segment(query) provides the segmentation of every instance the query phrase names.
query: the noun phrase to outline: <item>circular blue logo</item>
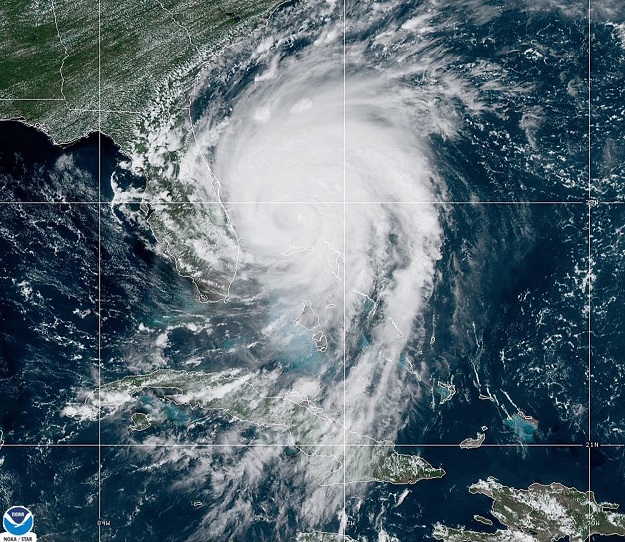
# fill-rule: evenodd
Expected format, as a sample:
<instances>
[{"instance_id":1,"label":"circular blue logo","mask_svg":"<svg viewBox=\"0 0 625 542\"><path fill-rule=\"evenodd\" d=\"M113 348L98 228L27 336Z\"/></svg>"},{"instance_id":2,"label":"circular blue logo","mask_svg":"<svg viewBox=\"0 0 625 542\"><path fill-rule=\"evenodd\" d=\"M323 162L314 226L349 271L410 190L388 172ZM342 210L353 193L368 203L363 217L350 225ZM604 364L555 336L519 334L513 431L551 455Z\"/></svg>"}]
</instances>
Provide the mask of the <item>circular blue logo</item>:
<instances>
[{"instance_id":1,"label":"circular blue logo","mask_svg":"<svg viewBox=\"0 0 625 542\"><path fill-rule=\"evenodd\" d=\"M18 536L29 533L32 529L34 520L31 512L27 508L19 506L13 506L4 513L3 520L3 527L7 533Z\"/></svg>"}]
</instances>

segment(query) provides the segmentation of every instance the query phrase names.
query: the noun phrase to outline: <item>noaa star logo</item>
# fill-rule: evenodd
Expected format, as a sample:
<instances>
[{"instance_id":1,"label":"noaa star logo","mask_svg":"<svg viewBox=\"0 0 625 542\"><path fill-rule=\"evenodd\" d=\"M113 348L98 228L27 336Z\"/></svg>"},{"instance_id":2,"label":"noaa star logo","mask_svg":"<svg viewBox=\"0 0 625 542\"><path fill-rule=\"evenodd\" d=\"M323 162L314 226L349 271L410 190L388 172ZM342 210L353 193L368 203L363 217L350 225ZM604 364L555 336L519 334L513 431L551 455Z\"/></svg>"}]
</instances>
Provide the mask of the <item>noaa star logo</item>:
<instances>
[{"instance_id":1,"label":"noaa star logo","mask_svg":"<svg viewBox=\"0 0 625 542\"><path fill-rule=\"evenodd\" d=\"M21 537L30 533L33 528L34 522L33 515L27 508L20 506L13 506L7 510L3 516L3 526L7 534Z\"/></svg>"}]
</instances>

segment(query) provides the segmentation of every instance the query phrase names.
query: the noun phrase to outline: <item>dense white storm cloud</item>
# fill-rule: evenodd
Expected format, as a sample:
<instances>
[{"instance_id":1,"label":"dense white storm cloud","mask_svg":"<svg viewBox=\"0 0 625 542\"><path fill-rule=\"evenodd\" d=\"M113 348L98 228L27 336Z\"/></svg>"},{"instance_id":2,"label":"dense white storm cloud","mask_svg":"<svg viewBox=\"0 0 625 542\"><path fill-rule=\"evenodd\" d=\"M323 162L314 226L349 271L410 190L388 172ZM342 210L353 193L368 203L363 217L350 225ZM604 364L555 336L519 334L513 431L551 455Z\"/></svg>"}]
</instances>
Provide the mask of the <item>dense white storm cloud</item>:
<instances>
[{"instance_id":1,"label":"dense white storm cloud","mask_svg":"<svg viewBox=\"0 0 625 542\"><path fill-rule=\"evenodd\" d=\"M482 106L469 85L445 70L445 54L418 54L429 46L430 16L423 12L390 33L381 26L378 33L354 42L343 42L343 26L337 4L294 6L288 17L303 20L298 31L282 27L282 16L216 59L192 94L193 125L188 138L176 126L152 140L150 158L187 191L190 200L210 202L187 213L189 225L157 207L162 226L170 235L187 241L183 257L192 262L188 268L206 263L205 276L228 278L218 292L235 306L249 309L259 334L285 364L271 373L254 373L251 381L259 392L278 399L273 415L283 425L306 426L307 441L312 443L300 457L298 484L306 486L297 507L303 524L314 527L340 512L344 493L336 488L343 478L345 444L393 442L416 387L404 359L407 347L423 340L422 315L432 290L444 240L438 201L445 192L427 144L431 136L453 137L458 123L457 106L479 111ZM231 513L222 525L215 521L228 509L250 516L249 502L243 497L246 482L222 473L222 486L208 459L206 478L225 504L207 513L206 524L213 534L235 529ZM347 480L364 480L371 469L372 447L349 447ZM254 463L256 481L281 452L278 446L259 453L245 453L239 467ZM350 31L374 27L384 16L383 2L350 23ZM289 366L312 351L316 357L316 372L289 370ZM304 415L284 421L284 404L303 406ZM390 57L374 62L369 47L396 49ZM279 496L276 501L284 518L291 503ZM167 154L176 151L181 158L175 167L168 164ZM164 449L162 461L176 464L179 459ZM152 196L168 200L169 194L160 191ZM410 43L409 53L400 46L405 39ZM295 46L297 38L308 42L303 47Z\"/></svg>"}]
</instances>

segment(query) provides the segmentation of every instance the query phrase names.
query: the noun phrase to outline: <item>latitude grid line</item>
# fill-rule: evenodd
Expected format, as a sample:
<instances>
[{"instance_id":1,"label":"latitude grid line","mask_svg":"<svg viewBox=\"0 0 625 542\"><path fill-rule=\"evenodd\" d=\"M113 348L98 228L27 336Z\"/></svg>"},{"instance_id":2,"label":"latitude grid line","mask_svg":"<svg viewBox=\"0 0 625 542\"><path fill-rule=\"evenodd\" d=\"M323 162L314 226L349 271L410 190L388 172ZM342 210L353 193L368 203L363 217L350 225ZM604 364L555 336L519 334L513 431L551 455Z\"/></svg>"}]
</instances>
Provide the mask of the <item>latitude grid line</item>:
<instances>
[{"instance_id":1,"label":"latitude grid line","mask_svg":"<svg viewBox=\"0 0 625 542\"><path fill-rule=\"evenodd\" d=\"M385 205L424 205L447 206L464 205L477 207L482 206L512 205L575 206L589 205L598 206L625 205L625 201L611 200L592 200L551 201L545 200L536 201L528 200L491 200L487 201L437 200L400 200L340 201L235 201L173 201L151 200L129 200L125 201L103 200L73 200L61 201L27 200L23 201L15 200L8 200L0 201L0 206L7 205L65 205L69 206L76 205L90 205L94 206L101 205L115 206L132 205L219 205L286 205L291 204L304 205L308 204L323 205Z\"/></svg>"},{"instance_id":2,"label":"latitude grid line","mask_svg":"<svg viewBox=\"0 0 625 542\"><path fill-rule=\"evenodd\" d=\"M440 205L538 205L542 204L563 205L578 205L592 202L591 118L591 53L592 39L591 0L588 0L588 201L489 201L485 202L457 201L452 202L440 201L393 201L379 202L373 201L347 202L345 198L339 202L222 202L227 205L246 204L267 204L304 203L309 204L342 203L344 208L344 233L345 231L345 205L350 204L386 204L409 205L429 204ZM98 384L100 389L102 364L101 347L101 250L102 246L101 229L101 205L120 205L152 203L148 201L126 201L122 202L102 201L101 152L101 127L102 119L101 98L101 0L98 0L98 109L93 111L98 113L98 193L100 197L99 201L51 202L42 201L24 202L14 201L0 202L0 205L15 204L79 205L84 204L98 205ZM592 443L591 400L592 376L592 352L591 347L592 323L592 210L589 204L588 209L588 335L588 440ZM99 395L98 402L98 444L17 444L3 443L4 447L98 447L98 519L101 520L101 448L106 447L160 447L153 445L123 445L101 443L101 399ZM526 444L520 446L535 447L584 447L579 443L560 443L556 444ZM397 447L458 447L458 444L393 444ZM347 444L345 437L346 420L345 415L345 348L343 353L344 369L344 460L346 447L375 446ZM63 101L63 98L24 99L0 98L0 101ZM588 450L588 490L591 491L591 460L592 446ZM218 204L218 202L153 202L157 204ZM625 205L624 201L594 201L598 205ZM482 447L519 447L520 444L483 444ZM179 447L220 447L215 444L183 444ZM344 59L344 90L346 85L345 72L345 27L346 21L344 17L343 23ZM625 443L602 443L601 446L618 448L625 447ZM253 447L285 446L281 444L273 445L262 445L246 444L240 446ZM98 540L101 540L101 526L98 520ZM344 470L344 513L345 511L345 468ZM344 346L346 330L344 325L343 334ZM173 447L179 446L170 444L164 446ZM344 321L345 319L345 297L344 299ZM346 11L344 2L343 7L344 16ZM345 89L344 91L344 111L345 109ZM592 528L589 523L589 536ZM591 510L589 502L589 515Z\"/></svg>"},{"instance_id":3,"label":"latitude grid line","mask_svg":"<svg viewBox=\"0 0 625 542\"><path fill-rule=\"evenodd\" d=\"M593 204L597 206L606 205L625 205L625 201L576 200L572 201L498 201L445 201L441 200L423 201L404 201L400 200L394 201L332 201L328 202L320 201L264 201L256 202L252 201L240 202L225 201L221 202L211 201L192 201L188 202L180 201L175 202L154 200L152 201L138 200L124 201L90 200L82 201L78 200L74 201L32 201L6 200L8 201L0 201L0 205L65 205L69 206L76 205L105 205L114 206L152 204L157 205L269 205L282 205L291 204L304 205L308 204L323 205L370 205L430 205L447 206L464 205L477 207L482 206L510 205L577 206Z\"/></svg>"},{"instance_id":4,"label":"latitude grid line","mask_svg":"<svg viewBox=\"0 0 625 542\"><path fill-rule=\"evenodd\" d=\"M145 444L135 443L131 444L113 443L30 443L4 443L2 448L96 448L100 447L105 448L271 448L302 447L314 446L324 448L342 448L344 443L328 444L293 443L267 443L259 444L251 443L227 444L205 443L157 444ZM345 448L376 448L380 447L397 448L450 448L461 449L459 443L406 443L400 444L388 442L381 442L374 444L345 444ZM478 448L587 448L586 443L518 443L484 443ZM625 447L625 444L601 444L602 447L614 447L618 448Z\"/></svg>"}]
</instances>

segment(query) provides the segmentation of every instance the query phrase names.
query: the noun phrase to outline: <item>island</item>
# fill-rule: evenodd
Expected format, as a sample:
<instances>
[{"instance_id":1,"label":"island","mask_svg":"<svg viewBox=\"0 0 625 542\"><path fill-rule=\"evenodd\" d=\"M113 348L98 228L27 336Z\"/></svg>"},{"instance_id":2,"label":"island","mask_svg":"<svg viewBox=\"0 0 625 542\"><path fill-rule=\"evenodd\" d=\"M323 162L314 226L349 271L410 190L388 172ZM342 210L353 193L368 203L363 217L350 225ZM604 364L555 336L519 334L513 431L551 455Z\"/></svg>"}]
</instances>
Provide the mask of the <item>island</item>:
<instances>
[{"instance_id":1,"label":"island","mask_svg":"<svg viewBox=\"0 0 625 542\"><path fill-rule=\"evenodd\" d=\"M354 539L346 535L342 534L324 532L318 531L320 532L299 533L296 537L296 542L356 542Z\"/></svg>"},{"instance_id":2,"label":"island","mask_svg":"<svg viewBox=\"0 0 625 542\"><path fill-rule=\"evenodd\" d=\"M398 453L391 442L381 441L350 431L338 420L307 396L294 392L277 394L272 390L270 382L239 369L219 372L210 372L161 369L145 375L130 375L102 386L91 393L83 404L67 406L63 411L64 415L79 419L97 419L100 404L103 412L115 412L137 407L141 399L158 391L158 396L154 398L165 406L174 406L188 412L199 411L203 415L210 412L224 421L263 432L264 437L282 443L289 442L295 452L307 457L317 457L329 462L326 476L320 481L321 485L376 482L406 485L424 480L442 478L445 474L444 469L435 467L420 455ZM136 412L133 416L131 429L142 431L151 425L145 414ZM350 455L358 455L357 460L348 461L344 472L344 453L343 438L350 447ZM182 417L180 423L187 424L187 418Z\"/></svg>"},{"instance_id":3,"label":"island","mask_svg":"<svg viewBox=\"0 0 625 542\"><path fill-rule=\"evenodd\" d=\"M512 541L535 542L555 542L567 537L570 542L583 542L593 535L610 535L625 536L625 514L615 513L616 505L609 503L597 503L593 491L583 492L556 482L546 485L534 483L527 490L514 488L501 484L496 478L490 477L485 480L481 480L469 487L469 493L485 495L493 500L491 514L507 529L499 529L493 533L468 530L464 528L453 528L439 523L435 525L433 532L434 538L445 542L508 542Z\"/></svg>"},{"instance_id":4,"label":"island","mask_svg":"<svg viewBox=\"0 0 625 542\"><path fill-rule=\"evenodd\" d=\"M438 381L436 389L436 393L439 397L439 404L441 405L445 403L450 401L456 393L456 386L450 382L448 383Z\"/></svg>"},{"instance_id":5,"label":"island","mask_svg":"<svg viewBox=\"0 0 625 542\"><path fill-rule=\"evenodd\" d=\"M436 468L431 465L421 457L417 455L412 455L400 454L396 452L389 453L384 447L380 447L377 454L377 460L374 460L374 466L371 481L376 481L397 484L413 484L421 480L441 478L445 475L445 471L441 468Z\"/></svg>"},{"instance_id":6,"label":"island","mask_svg":"<svg viewBox=\"0 0 625 542\"><path fill-rule=\"evenodd\" d=\"M134 431L143 431L147 429L151 426L151 422L149 420L147 415L143 413L138 412L132 415L130 429Z\"/></svg>"},{"instance_id":7,"label":"island","mask_svg":"<svg viewBox=\"0 0 625 542\"><path fill-rule=\"evenodd\" d=\"M463 440L460 444L460 448L465 449L475 449L481 447L485 439L485 432L478 432L477 437L475 438L467 438Z\"/></svg>"}]
</instances>

